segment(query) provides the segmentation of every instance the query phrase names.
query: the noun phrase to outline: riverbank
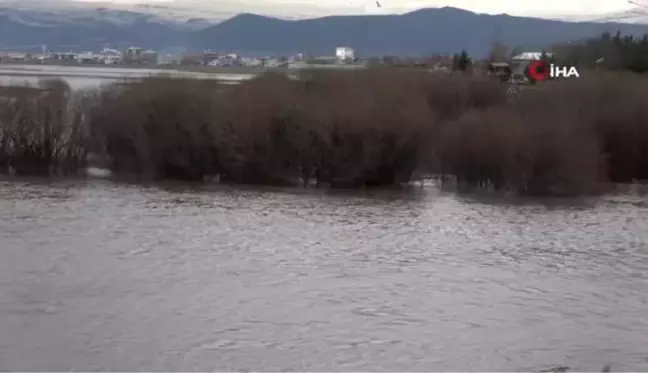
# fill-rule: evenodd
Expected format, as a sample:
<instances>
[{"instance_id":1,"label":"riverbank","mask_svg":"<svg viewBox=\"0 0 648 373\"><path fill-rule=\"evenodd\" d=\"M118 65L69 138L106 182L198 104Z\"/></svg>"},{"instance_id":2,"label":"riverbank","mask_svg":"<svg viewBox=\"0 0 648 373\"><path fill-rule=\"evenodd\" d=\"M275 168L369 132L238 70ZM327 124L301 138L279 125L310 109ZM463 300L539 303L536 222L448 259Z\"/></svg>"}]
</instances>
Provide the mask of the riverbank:
<instances>
[{"instance_id":1,"label":"riverbank","mask_svg":"<svg viewBox=\"0 0 648 373\"><path fill-rule=\"evenodd\" d=\"M227 74L244 75L256 75L269 72L286 73L294 72L300 70L296 68L280 67L264 67L242 66L223 67L215 66L196 65L174 64L137 65L113 64L115 65L97 64L82 64L75 62L67 63L63 62L38 64L40 63L12 62L2 62L0 65L0 70L18 70L26 68L45 70L64 68L87 69L108 69L131 70L150 70L173 71L195 73Z\"/></svg>"},{"instance_id":2,"label":"riverbank","mask_svg":"<svg viewBox=\"0 0 648 373\"><path fill-rule=\"evenodd\" d=\"M256 75L262 73L262 71L250 71L232 70L220 72L216 70L208 71L192 70L180 70L169 68L132 68L127 66L117 67L101 65L92 66L76 65L69 66L43 65L0 65L0 76L17 77L41 77L72 78L76 77L80 78L101 79L139 79L154 76L168 76L201 79L207 79L236 82L254 77Z\"/></svg>"},{"instance_id":3,"label":"riverbank","mask_svg":"<svg viewBox=\"0 0 648 373\"><path fill-rule=\"evenodd\" d=\"M70 173L86 166L88 153L102 154L113 175L135 175L148 179L204 180L215 176L227 183L342 188L388 187L406 183L418 175L431 174L459 188L479 188L523 195L570 196L604 192L610 183L625 183L648 178L648 125L648 98L640 94L643 77L599 75L576 81L547 85L545 89L524 91L512 102L504 85L488 79L389 69L379 69L353 72L303 72L298 82L279 74L264 75L231 87L212 80L149 78L134 83L109 86L79 98L62 88L32 99L14 100L2 107L2 135L0 143L0 169L21 174ZM68 106L65 117L51 115Z\"/></svg>"},{"instance_id":4,"label":"riverbank","mask_svg":"<svg viewBox=\"0 0 648 373\"><path fill-rule=\"evenodd\" d=\"M84 77L106 77L97 71L118 71L122 74L126 73L130 75L150 75L169 74L210 79L215 75L228 77L241 76L250 77L267 73L277 73L289 75L295 75L304 70L340 70L344 71L366 69L366 65L302 64L294 64L289 66L277 67L235 66L230 67L176 64L134 65L127 65L117 64L113 65L97 64L82 64L74 62L64 62L58 61L54 63L45 63L5 62L0 63L0 75L23 75L26 71L39 73L44 76L68 76L67 72L84 72Z\"/></svg>"}]
</instances>

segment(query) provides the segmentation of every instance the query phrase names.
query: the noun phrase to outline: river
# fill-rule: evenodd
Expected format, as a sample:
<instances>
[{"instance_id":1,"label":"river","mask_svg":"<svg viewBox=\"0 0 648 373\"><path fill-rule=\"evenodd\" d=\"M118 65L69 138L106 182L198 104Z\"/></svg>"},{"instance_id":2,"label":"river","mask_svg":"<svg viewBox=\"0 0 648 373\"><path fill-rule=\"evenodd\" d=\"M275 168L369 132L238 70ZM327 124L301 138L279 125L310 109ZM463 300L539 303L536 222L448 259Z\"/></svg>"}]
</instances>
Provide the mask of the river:
<instances>
[{"instance_id":1,"label":"river","mask_svg":"<svg viewBox=\"0 0 648 373\"><path fill-rule=\"evenodd\" d=\"M563 364L579 371L599 371L607 363L616 371L645 371L648 367L648 208L645 197L622 195L565 204L545 200L514 204L463 197L431 188L371 195L206 186L135 186L102 180L0 180L0 370L7 371L252 371L535 371Z\"/></svg>"},{"instance_id":2,"label":"river","mask_svg":"<svg viewBox=\"0 0 648 373\"><path fill-rule=\"evenodd\" d=\"M68 82L71 88L76 89L96 88L103 84L115 82L127 79L139 79L153 75L168 75L180 77L187 77L201 79L212 79L227 82L237 82L252 78L253 74L206 73L192 72L167 69L158 69L111 67L98 67L39 65L0 65L0 85L13 85L36 84L40 78L61 78Z\"/></svg>"}]
</instances>

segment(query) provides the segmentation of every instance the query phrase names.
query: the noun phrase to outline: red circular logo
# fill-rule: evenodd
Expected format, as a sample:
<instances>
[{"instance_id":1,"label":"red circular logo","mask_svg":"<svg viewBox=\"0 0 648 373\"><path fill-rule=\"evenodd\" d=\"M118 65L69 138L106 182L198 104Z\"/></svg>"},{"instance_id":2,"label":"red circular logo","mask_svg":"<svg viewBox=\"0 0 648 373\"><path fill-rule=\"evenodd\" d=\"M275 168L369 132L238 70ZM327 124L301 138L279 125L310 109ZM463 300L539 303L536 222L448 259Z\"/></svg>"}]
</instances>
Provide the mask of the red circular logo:
<instances>
[{"instance_id":1,"label":"red circular logo","mask_svg":"<svg viewBox=\"0 0 648 373\"><path fill-rule=\"evenodd\" d=\"M528 66L528 74L531 79L538 81L547 80L550 75L550 68L549 64L545 61L532 61Z\"/></svg>"}]
</instances>

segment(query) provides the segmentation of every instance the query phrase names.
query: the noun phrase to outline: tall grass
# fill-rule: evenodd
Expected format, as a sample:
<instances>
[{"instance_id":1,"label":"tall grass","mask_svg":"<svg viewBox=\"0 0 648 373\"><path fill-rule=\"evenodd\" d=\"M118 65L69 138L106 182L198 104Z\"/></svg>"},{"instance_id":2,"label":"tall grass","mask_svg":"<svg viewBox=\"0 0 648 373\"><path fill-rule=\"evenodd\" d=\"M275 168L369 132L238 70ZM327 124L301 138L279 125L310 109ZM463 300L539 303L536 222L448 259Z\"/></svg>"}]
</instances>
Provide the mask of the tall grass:
<instances>
[{"instance_id":1,"label":"tall grass","mask_svg":"<svg viewBox=\"0 0 648 373\"><path fill-rule=\"evenodd\" d=\"M0 166L10 164L13 169L40 173L65 163L71 169L83 163L82 155L88 152L104 155L113 173L160 179L200 180L217 173L224 182L281 185L308 184L311 179L321 186L356 188L393 186L410 180L415 171L439 175L462 186L502 190L531 195L570 195L600 192L607 182L627 182L648 177L648 98L645 79L632 75L589 75L578 81L551 82L524 91L512 101L503 84L492 80L461 75L435 74L405 69L373 69L349 72L303 72L299 80L271 73L232 87L217 82L153 77L139 82L109 86L82 101L84 116L69 114L77 111L69 99L53 100L54 93L32 100L15 101L3 109ZM58 117L39 110L25 110L40 107L59 113ZM70 160L61 160L62 154L75 154Z\"/></svg>"}]
</instances>

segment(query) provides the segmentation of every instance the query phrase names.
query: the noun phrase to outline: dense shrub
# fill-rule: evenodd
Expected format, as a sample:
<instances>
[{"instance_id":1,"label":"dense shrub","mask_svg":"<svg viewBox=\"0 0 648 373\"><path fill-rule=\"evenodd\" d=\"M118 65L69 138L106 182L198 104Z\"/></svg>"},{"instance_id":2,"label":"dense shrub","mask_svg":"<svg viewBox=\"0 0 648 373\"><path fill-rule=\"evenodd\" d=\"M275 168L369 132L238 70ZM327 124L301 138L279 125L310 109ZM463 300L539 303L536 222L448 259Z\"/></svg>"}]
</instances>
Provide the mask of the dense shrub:
<instances>
[{"instance_id":1,"label":"dense shrub","mask_svg":"<svg viewBox=\"0 0 648 373\"><path fill-rule=\"evenodd\" d=\"M58 80L42 80L37 87L10 87L4 89L0 98L0 173L9 171L24 175L37 175L75 172L84 167L86 157L84 141L84 130L81 119L81 112L69 87L65 82Z\"/></svg>"},{"instance_id":2,"label":"dense shrub","mask_svg":"<svg viewBox=\"0 0 648 373\"><path fill-rule=\"evenodd\" d=\"M523 89L515 100L510 100L505 83L470 76L409 70L376 68L362 71L304 71L297 80L278 74L263 75L234 86L207 80L156 78L113 85L83 97L83 124L69 98L54 100L55 94L3 103L0 167L11 163L13 168L37 173L63 163L63 154L75 154L78 165L85 151L104 156L112 172L159 179L199 180L217 173L224 182L283 185L307 184L310 180L333 187L367 187L390 186L409 181L415 171L441 175L465 186L490 188L530 195L572 195L599 191L608 181L625 182L648 178L648 97L644 78L627 75L583 74L583 80L557 81ZM89 134L85 135L76 129L89 128Z\"/></svg>"},{"instance_id":3,"label":"dense shrub","mask_svg":"<svg viewBox=\"0 0 648 373\"><path fill-rule=\"evenodd\" d=\"M602 158L596 137L591 133L573 125L575 118L567 112L549 114L538 112L533 115L518 109L495 108L484 111L472 111L445 127L437 148L441 162L441 175L454 175L461 186L486 187L513 192L524 195L575 195L598 191L604 179Z\"/></svg>"},{"instance_id":4,"label":"dense shrub","mask_svg":"<svg viewBox=\"0 0 648 373\"><path fill-rule=\"evenodd\" d=\"M106 88L97 94L89 112L93 152L106 154L110 170L119 174L135 174L153 178L168 178L186 180L199 179L217 165L216 143L213 137L212 124L217 117L213 96L218 95L218 87L211 81L164 78L152 78L136 83L115 85Z\"/></svg>"},{"instance_id":5,"label":"dense shrub","mask_svg":"<svg viewBox=\"0 0 648 373\"><path fill-rule=\"evenodd\" d=\"M606 159L609 179L614 182L630 182L634 179L648 180L648 80L638 75L618 73L598 74L595 79L583 79L568 85L563 85L553 98L553 105L570 105L579 113L578 122L581 126L585 126L595 132L599 141L602 154Z\"/></svg>"}]
</instances>

